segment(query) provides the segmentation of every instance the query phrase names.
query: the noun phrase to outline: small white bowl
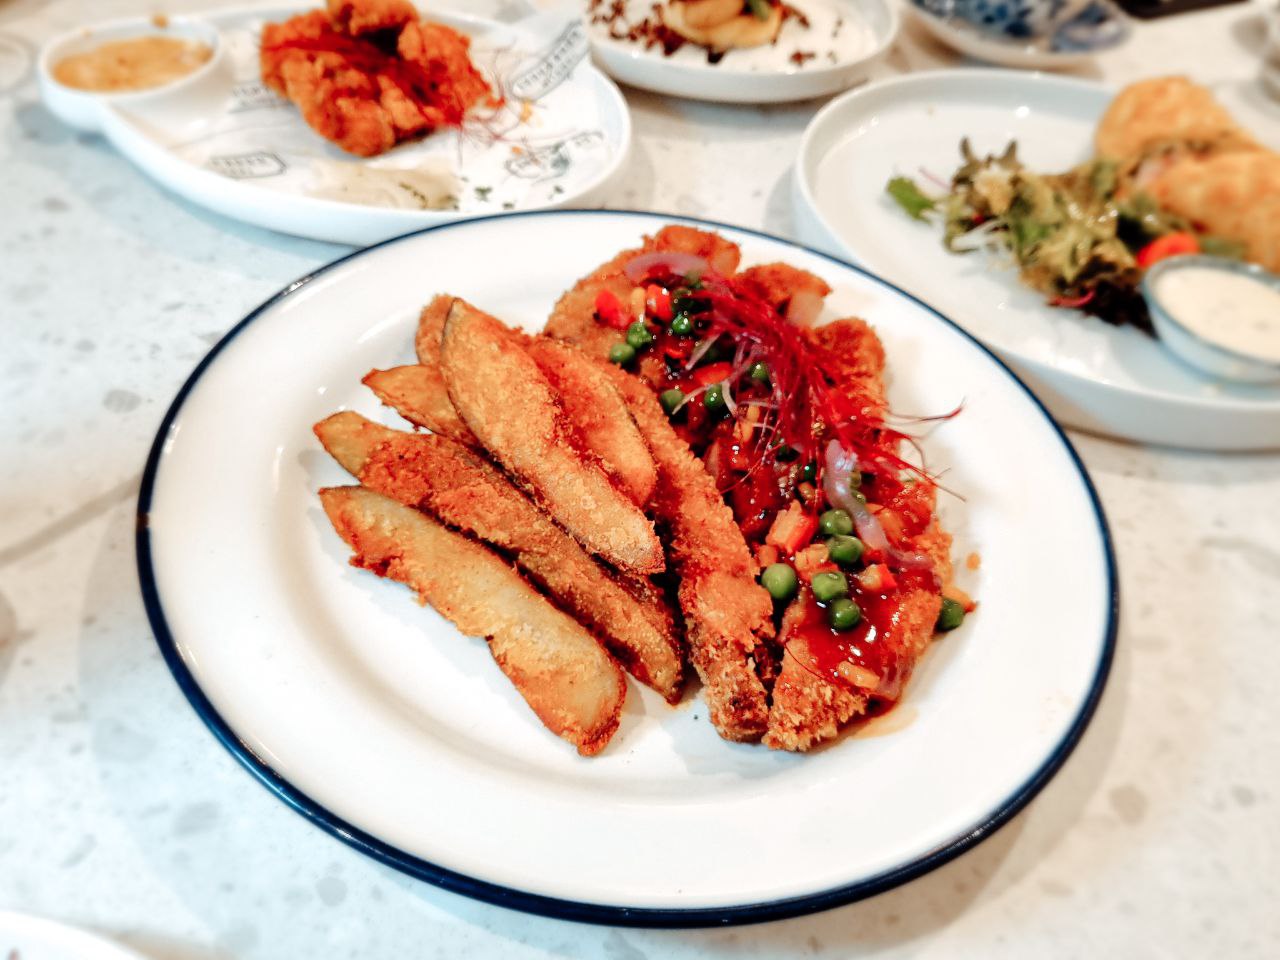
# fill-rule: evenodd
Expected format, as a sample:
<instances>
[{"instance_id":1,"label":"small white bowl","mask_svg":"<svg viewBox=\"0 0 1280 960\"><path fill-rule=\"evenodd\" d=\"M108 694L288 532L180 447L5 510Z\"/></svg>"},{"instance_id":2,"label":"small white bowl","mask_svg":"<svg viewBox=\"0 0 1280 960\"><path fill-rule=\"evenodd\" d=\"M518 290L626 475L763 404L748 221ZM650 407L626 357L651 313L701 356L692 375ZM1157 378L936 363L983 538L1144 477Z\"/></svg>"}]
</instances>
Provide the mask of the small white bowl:
<instances>
[{"instance_id":1,"label":"small white bowl","mask_svg":"<svg viewBox=\"0 0 1280 960\"><path fill-rule=\"evenodd\" d=\"M98 132L101 125L101 110L104 105L125 105L183 89L191 89L220 70L224 57L224 48L219 33L211 24L196 18L175 16L167 19L162 27L149 17L137 17L107 22L70 31L51 40L42 47L36 66L37 79L45 105L62 121L80 130ZM53 67L65 57L86 53L104 43L148 36L159 35L200 42L210 47L213 53L209 60L190 73L162 85L138 90L111 92L90 91L67 86L54 79Z\"/></svg>"},{"instance_id":2,"label":"small white bowl","mask_svg":"<svg viewBox=\"0 0 1280 960\"><path fill-rule=\"evenodd\" d=\"M1159 278L1170 272L1191 267L1209 268L1242 275L1280 291L1280 277L1257 265L1226 258L1200 255L1176 256L1159 262L1147 271L1142 281L1141 291L1149 307L1155 331L1163 344L1184 362L1212 376L1241 383L1264 385L1280 383L1280 362L1241 352L1210 340L1182 324L1162 305L1157 291Z\"/></svg>"}]
</instances>

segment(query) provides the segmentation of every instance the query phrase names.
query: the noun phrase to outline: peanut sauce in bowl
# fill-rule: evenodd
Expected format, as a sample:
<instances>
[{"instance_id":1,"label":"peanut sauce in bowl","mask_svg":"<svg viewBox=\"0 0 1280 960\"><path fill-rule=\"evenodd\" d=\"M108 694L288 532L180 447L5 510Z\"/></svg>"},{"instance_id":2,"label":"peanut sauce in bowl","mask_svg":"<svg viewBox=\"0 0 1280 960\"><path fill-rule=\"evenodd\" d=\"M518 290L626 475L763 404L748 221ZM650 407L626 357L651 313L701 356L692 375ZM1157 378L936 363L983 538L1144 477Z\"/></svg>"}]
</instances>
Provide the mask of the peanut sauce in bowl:
<instances>
[{"instance_id":1,"label":"peanut sauce in bowl","mask_svg":"<svg viewBox=\"0 0 1280 960\"><path fill-rule=\"evenodd\" d=\"M207 93L207 85L223 79L225 56L219 33L212 24L194 17L133 17L80 28L54 38L44 46L37 61L37 77L46 106L62 121L83 131L98 132L107 105L124 105L146 98L176 94Z\"/></svg>"},{"instance_id":2,"label":"peanut sauce in bowl","mask_svg":"<svg viewBox=\"0 0 1280 960\"><path fill-rule=\"evenodd\" d=\"M213 58L213 48L197 41L156 34L129 39L107 42L88 51L64 57L52 67L53 78L66 86L85 91L104 92L136 91L163 86L192 73Z\"/></svg>"}]
</instances>

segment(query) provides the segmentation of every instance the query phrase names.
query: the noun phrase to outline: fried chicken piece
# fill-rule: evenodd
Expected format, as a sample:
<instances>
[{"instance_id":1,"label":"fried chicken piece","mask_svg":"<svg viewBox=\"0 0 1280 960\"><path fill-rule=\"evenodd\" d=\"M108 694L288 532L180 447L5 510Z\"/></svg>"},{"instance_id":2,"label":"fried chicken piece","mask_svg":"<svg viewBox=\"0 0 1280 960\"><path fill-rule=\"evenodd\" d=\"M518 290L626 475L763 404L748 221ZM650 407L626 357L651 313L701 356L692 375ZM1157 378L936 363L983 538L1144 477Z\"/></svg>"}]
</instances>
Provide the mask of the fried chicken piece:
<instances>
[{"instance_id":1,"label":"fried chicken piece","mask_svg":"<svg viewBox=\"0 0 1280 960\"><path fill-rule=\"evenodd\" d=\"M845 394L867 399L879 410L883 410L887 404L883 377L886 361L883 345L871 326L859 318L843 318L806 331L806 338L815 351L815 362L833 384L835 389Z\"/></svg>"},{"instance_id":2,"label":"fried chicken piece","mask_svg":"<svg viewBox=\"0 0 1280 960\"><path fill-rule=\"evenodd\" d=\"M334 31L324 11L313 11L293 18L283 23L267 23L263 28L260 57L262 79L270 87L296 104L305 120L317 133L351 153L362 156L372 156L384 152L397 142L398 132L380 102L381 88L377 78L356 66L346 54L325 48L340 45L345 37Z\"/></svg>"},{"instance_id":3,"label":"fried chicken piece","mask_svg":"<svg viewBox=\"0 0 1280 960\"><path fill-rule=\"evenodd\" d=\"M321 502L336 531L353 551L352 564L405 584L466 634L485 638L496 662L547 728L576 746L582 756L600 752L617 729L625 696L625 678L619 666L579 623L553 606L494 553L392 499L361 487L343 487L320 490Z\"/></svg>"},{"instance_id":4,"label":"fried chicken piece","mask_svg":"<svg viewBox=\"0 0 1280 960\"><path fill-rule=\"evenodd\" d=\"M1207 89L1180 75L1150 78L1128 85L1115 96L1099 123L1094 139L1098 155L1116 160L1135 158L1156 147L1180 144L1192 151L1250 151L1259 149L1256 140L1233 119Z\"/></svg>"},{"instance_id":5,"label":"fried chicken piece","mask_svg":"<svg viewBox=\"0 0 1280 960\"><path fill-rule=\"evenodd\" d=\"M334 15L324 10L300 14L284 22L264 24L260 49L260 69L263 82L296 104L305 121L320 134L352 154L374 157L403 141L445 126L460 126L467 111L491 91L469 58L469 38L443 25L402 19L405 9L393 0L349 0L331 4ZM386 35L397 30L394 53L386 49Z\"/></svg>"},{"instance_id":6,"label":"fried chicken piece","mask_svg":"<svg viewBox=\"0 0 1280 960\"><path fill-rule=\"evenodd\" d=\"M683 660L672 617L664 598L651 587L638 589L598 563L510 483L506 476L476 454L441 436L403 433L372 422L351 411L332 415L314 426L315 433L333 457L368 488L435 515L446 524L478 538L505 552L569 612L593 628L612 652L639 681L657 690L669 703L679 702L683 680Z\"/></svg>"},{"instance_id":7,"label":"fried chicken piece","mask_svg":"<svg viewBox=\"0 0 1280 960\"><path fill-rule=\"evenodd\" d=\"M651 498L657 478L653 458L607 370L576 347L544 337L526 340L528 350L561 399L566 415L577 429L587 447L599 456L607 468L619 481L635 503L643 508Z\"/></svg>"},{"instance_id":8,"label":"fried chicken piece","mask_svg":"<svg viewBox=\"0 0 1280 960\"><path fill-rule=\"evenodd\" d=\"M574 444L575 433L552 386L516 336L499 321L460 300L455 300L445 321L441 352L442 370L450 397L460 416L493 457L534 491L536 498L585 547L621 569L641 575L660 572L666 566L661 545L646 515L615 485L596 457Z\"/></svg>"},{"instance_id":9,"label":"fried chicken piece","mask_svg":"<svg viewBox=\"0 0 1280 960\"><path fill-rule=\"evenodd\" d=\"M417 20L418 16L417 10L409 0L327 0L327 10L330 21L338 29L355 37L365 33L395 29Z\"/></svg>"},{"instance_id":10,"label":"fried chicken piece","mask_svg":"<svg viewBox=\"0 0 1280 960\"><path fill-rule=\"evenodd\" d=\"M437 294L421 312L415 334L415 350L419 363L428 367L439 368L441 363L441 347L444 325L454 300L453 296L446 294Z\"/></svg>"},{"instance_id":11,"label":"fried chicken piece","mask_svg":"<svg viewBox=\"0 0 1280 960\"><path fill-rule=\"evenodd\" d=\"M543 331L554 338L572 343L591 356L605 359L620 334L595 320L595 300L602 290L610 290L625 306L636 286L625 274L625 266L638 255L655 252L682 252L704 257L716 273L727 276L735 272L740 260L740 251L737 245L713 233L682 225L671 225L644 239L642 247L624 251L582 279L557 302ZM639 371L643 377L656 383L661 373L661 361L650 353L641 359Z\"/></svg>"},{"instance_id":12,"label":"fried chicken piece","mask_svg":"<svg viewBox=\"0 0 1280 960\"><path fill-rule=\"evenodd\" d=\"M371 371L361 381L372 390L384 404L394 409L409 422L472 447L478 446L479 442L457 413L449 397L439 368L419 364Z\"/></svg>"},{"instance_id":13,"label":"fried chicken piece","mask_svg":"<svg viewBox=\"0 0 1280 960\"><path fill-rule=\"evenodd\" d=\"M710 719L721 736L732 741L757 741L765 731L768 715L767 693L755 667L773 633L772 600L755 579L756 567L742 533L708 471L671 426L650 388L636 378L613 368L612 375L654 457L659 477L652 506L668 532L668 548L672 566L680 578L678 598L685 620L692 663L702 681Z\"/></svg>"}]
</instances>

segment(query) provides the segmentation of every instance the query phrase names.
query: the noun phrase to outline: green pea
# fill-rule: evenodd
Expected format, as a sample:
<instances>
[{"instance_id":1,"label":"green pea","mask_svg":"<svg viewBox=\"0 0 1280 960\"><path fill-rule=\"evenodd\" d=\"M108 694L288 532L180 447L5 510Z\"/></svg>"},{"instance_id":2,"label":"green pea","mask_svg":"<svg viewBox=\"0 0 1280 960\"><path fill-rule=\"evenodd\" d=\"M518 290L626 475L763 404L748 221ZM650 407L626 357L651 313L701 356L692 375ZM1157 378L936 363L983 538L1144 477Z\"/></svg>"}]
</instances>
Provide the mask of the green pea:
<instances>
[{"instance_id":1,"label":"green pea","mask_svg":"<svg viewBox=\"0 0 1280 960\"><path fill-rule=\"evenodd\" d=\"M764 362L756 362L751 367L749 371L749 376L751 380L762 383L767 383L770 377L769 368Z\"/></svg>"},{"instance_id":2,"label":"green pea","mask_svg":"<svg viewBox=\"0 0 1280 960\"><path fill-rule=\"evenodd\" d=\"M659 400L662 407L669 417L670 417L683 402L686 396L679 388L672 388L662 392L659 396Z\"/></svg>"},{"instance_id":3,"label":"green pea","mask_svg":"<svg viewBox=\"0 0 1280 960\"><path fill-rule=\"evenodd\" d=\"M864 551L864 544L856 536L840 535L829 539L827 543L829 558L834 562L842 566L852 566L860 560Z\"/></svg>"},{"instance_id":4,"label":"green pea","mask_svg":"<svg viewBox=\"0 0 1280 960\"><path fill-rule=\"evenodd\" d=\"M862 612L855 602L847 598L838 598L831 603L827 609L828 622L832 628L838 631L846 631L856 626L862 620Z\"/></svg>"},{"instance_id":5,"label":"green pea","mask_svg":"<svg viewBox=\"0 0 1280 960\"><path fill-rule=\"evenodd\" d=\"M669 328L672 335L679 336L687 336L693 333L694 329L694 324L692 319L685 313L680 313L673 317Z\"/></svg>"},{"instance_id":6,"label":"green pea","mask_svg":"<svg viewBox=\"0 0 1280 960\"><path fill-rule=\"evenodd\" d=\"M725 408L726 404L722 387L719 383L709 386L704 394L704 404L709 411L719 411Z\"/></svg>"},{"instance_id":7,"label":"green pea","mask_svg":"<svg viewBox=\"0 0 1280 960\"><path fill-rule=\"evenodd\" d=\"M813 462L809 462L804 465L801 470L799 476L800 481L805 482L815 482L817 474L817 465Z\"/></svg>"},{"instance_id":8,"label":"green pea","mask_svg":"<svg viewBox=\"0 0 1280 960\"><path fill-rule=\"evenodd\" d=\"M814 575L811 581L811 588L815 598L820 602L827 603L840 597L848 596L849 590L848 582L843 573L825 572Z\"/></svg>"},{"instance_id":9,"label":"green pea","mask_svg":"<svg viewBox=\"0 0 1280 960\"><path fill-rule=\"evenodd\" d=\"M798 589L798 578L793 568L787 564L779 562L768 566L761 575L761 583L775 601L784 602L794 597Z\"/></svg>"},{"instance_id":10,"label":"green pea","mask_svg":"<svg viewBox=\"0 0 1280 960\"><path fill-rule=\"evenodd\" d=\"M628 343L624 341L620 341L611 347L608 357L611 362L623 366L630 364L636 357L636 349Z\"/></svg>"},{"instance_id":11,"label":"green pea","mask_svg":"<svg viewBox=\"0 0 1280 960\"><path fill-rule=\"evenodd\" d=\"M936 623L935 629L944 632L954 630L963 623L965 616L964 606L951 598L943 598L941 608Z\"/></svg>"},{"instance_id":12,"label":"green pea","mask_svg":"<svg viewBox=\"0 0 1280 960\"><path fill-rule=\"evenodd\" d=\"M643 321L636 321L629 326L626 332L626 342L634 349L639 351L651 344L655 338Z\"/></svg>"},{"instance_id":13,"label":"green pea","mask_svg":"<svg viewBox=\"0 0 1280 960\"><path fill-rule=\"evenodd\" d=\"M832 509L822 513L819 518L819 529L824 536L844 536L853 533L853 522L849 513L842 509Z\"/></svg>"}]
</instances>

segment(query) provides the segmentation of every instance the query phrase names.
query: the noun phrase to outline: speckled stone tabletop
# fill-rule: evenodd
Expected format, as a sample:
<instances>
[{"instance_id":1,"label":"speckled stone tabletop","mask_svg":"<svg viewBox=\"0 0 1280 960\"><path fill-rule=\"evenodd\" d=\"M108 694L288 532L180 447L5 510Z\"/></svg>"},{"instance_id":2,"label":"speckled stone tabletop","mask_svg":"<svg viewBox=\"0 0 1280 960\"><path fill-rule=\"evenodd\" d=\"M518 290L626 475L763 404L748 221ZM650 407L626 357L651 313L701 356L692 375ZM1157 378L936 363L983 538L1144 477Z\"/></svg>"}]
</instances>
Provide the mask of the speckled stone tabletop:
<instances>
[{"instance_id":1,"label":"speckled stone tabletop","mask_svg":"<svg viewBox=\"0 0 1280 960\"><path fill-rule=\"evenodd\" d=\"M97 138L71 133L40 106L29 65L44 38L92 19L187 7L171 0L4 0L0 5L0 746L0 905L87 927L160 960L310 957L600 957L612 960L706 957L1232 957L1280 957L1280 722L1280 455L1218 456L1149 449L1090 437L1072 436L1098 485L1116 537L1125 607L1114 674L1093 725L1063 771L1022 815L974 850L924 878L876 898L824 914L756 927L702 932L648 932L575 925L508 912L439 891L367 860L313 827L256 784L212 738L176 687L155 646L139 596L132 546L135 500L143 459L165 407L197 361L243 314L287 282L347 250L248 227L174 199ZM820 103L752 109L699 105L628 91L638 137L629 177L610 205L697 214L791 235L788 180L800 133ZM1247 88L1257 71L1264 7L1250 3L1139 25L1134 42L1081 72L1119 81L1170 69ZM948 53L908 28L881 73L951 63ZM467 6L508 15L516 5L487 2Z\"/></svg>"}]
</instances>

